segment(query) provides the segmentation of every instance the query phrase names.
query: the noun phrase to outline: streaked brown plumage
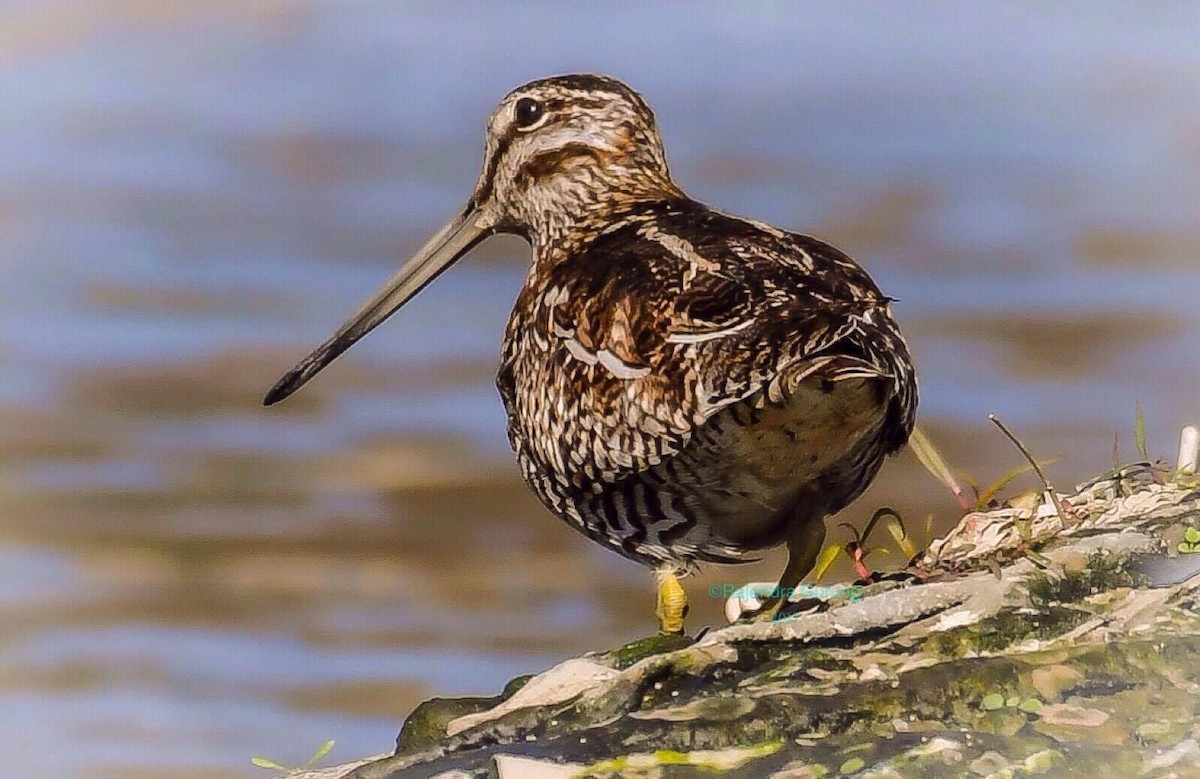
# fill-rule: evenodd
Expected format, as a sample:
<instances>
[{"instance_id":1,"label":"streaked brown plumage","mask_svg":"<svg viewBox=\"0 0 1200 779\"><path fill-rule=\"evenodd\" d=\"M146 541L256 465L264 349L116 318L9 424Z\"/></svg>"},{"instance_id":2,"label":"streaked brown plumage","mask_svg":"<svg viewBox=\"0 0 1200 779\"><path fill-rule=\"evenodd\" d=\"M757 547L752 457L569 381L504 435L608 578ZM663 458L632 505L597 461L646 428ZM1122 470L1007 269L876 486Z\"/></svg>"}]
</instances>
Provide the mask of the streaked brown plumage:
<instances>
[{"instance_id":1,"label":"streaked brown plumage","mask_svg":"<svg viewBox=\"0 0 1200 779\"><path fill-rule=\"evenodd\" d=\"M537 80L508 94L490 116L483 173L466 208L335 335L271 390L268 404L291 393L485 236L500 232L523 234L532 244L533 259L506 329L497 383L508 415L509 437L525 479L549 510L594 540L646 565L689 567L696 561L737 561L758 550L787 542L792 557L780 584L793 587L809 569L823 540L825 518L854 500L873 479L884 457L904 445L912 428L917 400L915 372L886 297L861 267L834 248L813 238L717 212L687 197L671 180L653 114L641 98L622 83L602 76L576 75Z\"/></svg>"}]
</instances>

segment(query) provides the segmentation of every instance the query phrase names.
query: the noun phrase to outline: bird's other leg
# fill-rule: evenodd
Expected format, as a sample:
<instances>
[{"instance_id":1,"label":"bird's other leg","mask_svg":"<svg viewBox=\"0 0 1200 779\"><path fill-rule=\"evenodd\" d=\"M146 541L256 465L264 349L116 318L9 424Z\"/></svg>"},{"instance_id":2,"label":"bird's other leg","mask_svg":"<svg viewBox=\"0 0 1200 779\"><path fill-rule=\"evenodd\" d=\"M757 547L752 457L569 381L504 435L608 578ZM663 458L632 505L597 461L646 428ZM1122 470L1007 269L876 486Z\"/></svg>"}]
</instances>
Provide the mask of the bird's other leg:
<instances>
[{"instance_id":1,"label":"bird's other leg","mask_svg":"<svg viewBox=\"0 0 1200 779\"><path fill-rule=\"evenodd\" d=\"M818 516L802 523L799 531L791 536L786 542L789 554L788 561L776 587L769 597L764 599L760 608L746 615L755 621L768 621L775 618L782 606L796 590L804 578L813 568L819 555L825 540L826 530L823 518Z\"/></svg>"},{"instance_id":2,"label":"bird's other leg","mask_svg":"<svg viewBox=\"0 0 1200 779\"><path fill-rule=\"evenodd\" d=\"M655 577L657 585L656 614L659 625L659 633L665 635L677 635L683 633L684 619L688 611L688 606L686 593L679 580L680 569L668 563L663 565L656 570Z\"/></svg>"}]
</instances>

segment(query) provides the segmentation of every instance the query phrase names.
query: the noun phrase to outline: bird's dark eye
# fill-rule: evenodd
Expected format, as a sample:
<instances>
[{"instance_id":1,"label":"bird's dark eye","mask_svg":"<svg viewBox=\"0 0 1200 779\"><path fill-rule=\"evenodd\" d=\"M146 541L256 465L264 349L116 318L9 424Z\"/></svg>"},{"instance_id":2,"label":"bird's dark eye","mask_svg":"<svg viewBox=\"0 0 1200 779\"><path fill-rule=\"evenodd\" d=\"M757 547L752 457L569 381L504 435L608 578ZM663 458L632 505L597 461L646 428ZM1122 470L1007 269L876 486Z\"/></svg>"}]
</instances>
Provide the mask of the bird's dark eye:
<instances>
[{"instance_id":1,"label":"bird's dark eye","mask_svg":"<svg viewBox=\"0 0 1200 779\"><path fill-rule=\"evenodd\" d=\"M519 128L523 129L531 127L542 117L544 109L542 104L536 100L528 97L523 97L516 102L514 110L515 125Z\"/></svg>"}]
</instances>

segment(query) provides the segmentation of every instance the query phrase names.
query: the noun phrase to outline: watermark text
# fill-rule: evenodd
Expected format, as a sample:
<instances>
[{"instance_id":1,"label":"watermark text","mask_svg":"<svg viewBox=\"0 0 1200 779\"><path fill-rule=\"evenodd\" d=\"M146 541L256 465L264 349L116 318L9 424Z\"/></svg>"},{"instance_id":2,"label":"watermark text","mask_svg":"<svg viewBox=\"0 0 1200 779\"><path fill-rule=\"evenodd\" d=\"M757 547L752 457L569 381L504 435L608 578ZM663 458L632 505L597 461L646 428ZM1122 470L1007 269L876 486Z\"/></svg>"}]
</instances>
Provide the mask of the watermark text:
<instances>
[{"instance_id":1,"label":"watermark text","mask_svg":"<svg viewBox=\"0 0 1200 779\"><path fill-rule=\"evenodd\" d=\"M849 601L858 601L862 596L862 585L852 584L817 585L802 583L794 587L782 587L778 585L755 585L724 583L714 583L709 586L708 591L710 597L719 598L737 597L741 599L756 599L760 600L780 598L790 600L811 598L826 601L842 600Z\"/></svg>"}]
</instances>

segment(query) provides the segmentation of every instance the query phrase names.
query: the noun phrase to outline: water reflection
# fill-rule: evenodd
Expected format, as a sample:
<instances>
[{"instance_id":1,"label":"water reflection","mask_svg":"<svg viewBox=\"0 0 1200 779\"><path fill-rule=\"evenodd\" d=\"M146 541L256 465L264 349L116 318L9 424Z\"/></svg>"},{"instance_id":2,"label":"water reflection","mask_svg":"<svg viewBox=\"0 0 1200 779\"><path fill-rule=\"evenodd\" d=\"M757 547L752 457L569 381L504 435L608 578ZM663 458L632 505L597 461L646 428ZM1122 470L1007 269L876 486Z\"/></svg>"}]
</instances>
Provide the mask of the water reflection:
<instances>
[{"instance_id":1,"label":"water reflection","mask_svg":"<svg viewBox=\"0 0 1200 779\"><path fill-rule=\"evenodd\" d=\"M0 11L0 423L0 723L0 749L16 775L223 776L246 769L251 753L296 761L329 737L342 757L385 749L411 704L430 693L492 693L509 677L650 629L648 576L550 520L516 480L491 379L500 332L528 254L517 240L492 240L289 403L265 412L260 396L461 202L478 169L483 118L498 95L525 79L570 68L610 70L644 91L658 111L675 173L692 192L725 208L816 233L856 254L895 297L921 369L924 417L954 463L986 480L1017 461L983 416L1000 412L1040 454L1065 454L1052 473L1063 484L1106 466L1116 430L1129 456L1134 402L1144 403L1154 452L1168 453L1177 426L1197 419L1197 297L1200 293L1200 107L1194 11L1182 5L1096 11L1082 2L1033 11L967 3L918 20L890 5L774 7L753 18L716 13L679 20L667 4L625 9L617 20L603 7L404 9L385 3L5 2ZM909 517L953 521L954 506L909 458L897 459L848 519L888 501ZM711 570L693 586L695 625L720 621L720 603L703 597L707 582L764 579L781 567L777 554L756 567Z\"/></svg>"}]
</instances>

